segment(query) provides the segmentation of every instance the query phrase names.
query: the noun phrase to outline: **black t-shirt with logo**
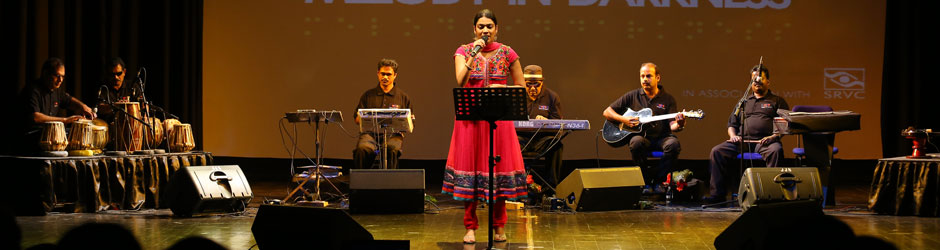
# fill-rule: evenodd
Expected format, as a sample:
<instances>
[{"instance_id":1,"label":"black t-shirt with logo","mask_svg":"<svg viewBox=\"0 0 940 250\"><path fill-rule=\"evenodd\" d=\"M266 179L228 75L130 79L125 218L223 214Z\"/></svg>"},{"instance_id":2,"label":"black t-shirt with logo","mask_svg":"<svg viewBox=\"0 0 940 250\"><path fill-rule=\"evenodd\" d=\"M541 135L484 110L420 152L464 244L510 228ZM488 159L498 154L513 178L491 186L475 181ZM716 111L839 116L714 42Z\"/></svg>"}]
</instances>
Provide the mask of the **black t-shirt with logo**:
<instances>
[{"instance_id":1,"label":"black t-shirt with logo","mask_svg":"<svg viewBox=\"0 0 940 250\"><path fill-rule=\"evenodd\" d=\"M663 90L663 85L658 85L659 92L654 98L650 99L642 88L639 88L628 92L612 103L610 106L616 113L622 115L626 112L628 108L633 110L638 111L644 108L650 108L653 112L653 116L677 112L677 103L673 96ZM672 119L647 123L643 125L643 131L647 138L659 138L671 135L671 131L669 123Z\"/></svg>"},{"instance_id":2,"label":"black t-shirt with logo","mask_svg":"<svg viewBox=\"0 0 940 250\"><path fill-rule=\"evenodd\" d=\"M789 110L789 106L783 98L775 95L769 91L766 95L761 98L757 98L753 95L748 98L744 105L744 128L743 130L740 118L732 113L729 118L728 127L733 127L737 129L738 135L745 139L752 140L760 139L773 134L773 118L779 116L776 110L781 109Z\"/></svg>"},{"instance_id":3,"label":"black t-shirt with logo","mask_svg":"<svg viewBox=\"0 0 940 250\"><path fill-rule=\"evenodd\" d=\"M412 109L412 113L414 112L411 101L408 95L398 87L394 87L386 94L379 85L377 87L367 90L360 98L356 110L361 109L393 108L398 109ZM354 112L355 116L358 116L358 112Z\"/></svg>"},{"instance_id":4,"label":"black t-shirt with logo","mask_svg":"<svg viewBox=\"0 0 940 250\"><path fill-rule=\"evenodd\" d=\"M535 119L539 115L549 119L562 119L560 99L558 95L553 91L543 86L541 92L534 101L528 98L527 97L528 114L530 119Z\"/></svg>"}]
</instances>

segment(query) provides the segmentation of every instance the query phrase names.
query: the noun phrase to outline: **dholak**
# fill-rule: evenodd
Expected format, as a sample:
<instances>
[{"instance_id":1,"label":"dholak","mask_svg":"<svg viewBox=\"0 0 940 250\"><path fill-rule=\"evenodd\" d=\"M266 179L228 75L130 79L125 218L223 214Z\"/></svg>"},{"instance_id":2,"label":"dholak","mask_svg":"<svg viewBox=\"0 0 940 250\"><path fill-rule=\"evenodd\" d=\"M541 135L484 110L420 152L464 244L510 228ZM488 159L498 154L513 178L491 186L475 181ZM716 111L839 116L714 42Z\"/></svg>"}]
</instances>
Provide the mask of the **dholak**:
<instances>
[{"instance_id":1,"label":"dholak","mask_svg":"<svg viewBox=\"0 0 940 250\"><path fill-rule=\"evenodd\" d=\"M164 128L163 124L160 119L153 117L155 118L147 118L143 119L151 126L144 128L143 139L144 137L143 144L148 145L151 149L158 148L163 141L164 137Z\"/></svg>"},{"instance_id":2,"label":"dholak","mask_svg":"<svg viewBox=\"0 0 940 250\"><path fill-rule=\"evenodd\" d=\"M171 152L187 152L193 149L195 145L193 136L191 126L190 124L179 124L174 126L168 140L169 145Z\"/></svg>"},{"instance_id":3,"label":"dholak","mask_svg":"<svg viewBox=\"0 0 940 250\"><path fill-rule=\"evenodd\" d=\"M103 120L99 119L92 120L93 127L92 125L93 142L94 141L92 149L99 150L103 150L106 146L109 140L108 127L107 123Z\"/></svg>"},{"instance_id":4,"label":"dholak","mask_svg":"<svg viewBox=\"0 0 940 250\"><path fill-rule=\"evenodd\" d=\"M64 125L64 123L56 121L52 121L50 122L46 122L42 124L42 133L39 144L41 149L45 151L62 151L66 149L68 142L66 139L66 135Z\"/></svg>"},{"instance_id":5,"label":"dholak","mask_svg":"<svg viewBox=\"0 0 940 250\"><path fill-rule=\"evenodd\" d=\"M68 135L69 141L67 148L69 150L84 150L91 149L93 145L94 141L92 126L93 126L90 120L81 119L71 124L70 134Z\"/></svg>"},{"instance_id":6,"label":"dholak","mask_svg":"<svg viewBox=\"0 0 940 250\"><path fill-rule=\"evenodd\" d=\"M116 102L113 104L127 112L127 113L120 112L116 113L113 126L115 141L115 149L119 151L125 151L129 152L141 150L143 139L143 124L133 118L141 118L139 106L139 103L135 102Z\"/></svg>"}]
</instances>

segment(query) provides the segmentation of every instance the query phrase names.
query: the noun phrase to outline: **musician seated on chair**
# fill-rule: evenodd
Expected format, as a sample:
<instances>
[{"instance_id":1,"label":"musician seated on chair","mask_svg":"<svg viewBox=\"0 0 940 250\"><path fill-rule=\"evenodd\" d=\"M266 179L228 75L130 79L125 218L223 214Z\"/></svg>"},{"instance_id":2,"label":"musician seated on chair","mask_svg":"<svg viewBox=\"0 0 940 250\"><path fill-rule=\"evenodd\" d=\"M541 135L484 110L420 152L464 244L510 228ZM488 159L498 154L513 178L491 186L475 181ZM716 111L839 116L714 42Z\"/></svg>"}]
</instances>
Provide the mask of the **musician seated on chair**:
<instances>
[{"instance_id":1,"label":"musician seated on chair","mask_svg":"<svg viewBox=\"0 0 940 250\"><path fill-rule=\"evenodd\" d=\"M109 103L123 101L138 102L141 92L137 86L125 84L126 68L122 59L118 57L113 57L105 67L104 78L107 85L107 92L98 97L98 114L101 118L109 123L113 121L114 114Z\"/></svg>"},{"instance_id":2,"label":"musician seated on chair","mask_svg":"<svg viewBox=\"0 0 940 250\"><path fill-rule=\"evenodd\" d=\"M710 154L710 197L705 198L708 203L724 201L727 194L724 177L729 174L734 175L739 174L734 172L729 173L726 166L729 161L735 159L739 153L759 152L767 167L773 167L777 166L784 153L779 134L773 134L773 119L778 116L777 109L789 110L789 106L784 99L771 93L770 88L769 70L761 64L751 68L751 90L754 94L748 97L742 105L743 111L739 115L731 114L727 126L727 132L729 139L713 147Z\"/></svg>"},{"instance_id":3,"label":"musician seated on chair","mask_svg":"<svg viewBox=\"0 0 940 250\"><path fill-rule=\"evenodd\" d=\"M563 146L560 140L565 135L552 132L541 131L536 134L532 132L517 132L522 150L524 156L536 156L543 153L546 165L551 172L547 173L541 169L537 169L543 178L545 178L549 185L556 186L560 181L561 176L562 154ZM526 84L527 96L527 104L529 119L562 119L560 98L555 92L545 86L541 67L537 65L529 65L524 68L523 73Z\"/></svg>"},{"instance_id":4,"label":"musician seated on chair","mask_svg":"<svg viewBox=\"0 0 940 250\"><path fill-rule=\"evenodd\" d=\"M41 132L40 126L44 123L54 121L70 124L82 118L93 119L95 115L90 107L68 94L62 86L65 78L65 69L64 62L58 58L49 58L42 65L40 78L24 87L20 93L20 99L23 118L21 125L22 144L29 146L17 149L26 152L39 150L38 145ZM72 111L75 115L65 116L65 109Z\"/></svg>"},{"instance_id":5,"label":"musician seated on chair","mask_svg":"<svg viewBox=\"0 0 940 250\"><path fill-rule=\"evenodd\" d=\"M378 64L378 86L368 90L363 93L356 108L357 110L362 109L386 108L403 109L412 109L412 104L410 99L406 93L395 85L397 76L398 64L395 60L389 59L381 59ZM360 133L357 147L353 152L354 167L358 169L371 168L377 155L375 151L384 145L378 140L384 137L382 134L368 132ZM387 167L390 169L397 169L399 156L403 141L403 135L400 133L394 133L387 135L386 145L387 143ZM354 112L356 125L360 124L360 118L358 112Z\"/></svg>"},{"instance_id":6,"label":"musician seated on chair","mask_svg":"<svg viewBox=\"0 0 940 250\"><path fill-rule=\"evenodd\" d=\"M648 184L663 183L668 173L673 171L681 149L679 141L673 132L681 131L685 125L685 117L679 112L674 119L661 120L642 124L638 116L624 116L628 110L639 111L646 108L651 109L654 116L677 112L677 103L674 97L665 91L663 86L659 84L661 80L661 71L654 63L648 62L642 64L639 72L640 88L628 92L612 103L602 114L609 122L622 124L631 129L640 129L639 133L632 134L622 140L628 140L633 162L644 169L644 179ZM658 166L653 168L647 164L647 158L652 150L660 150L664 153ZM660 185L651 185L654 191L660 191ZM648 173L651 167L654 173Z\"/></svg>"}]
</instances>

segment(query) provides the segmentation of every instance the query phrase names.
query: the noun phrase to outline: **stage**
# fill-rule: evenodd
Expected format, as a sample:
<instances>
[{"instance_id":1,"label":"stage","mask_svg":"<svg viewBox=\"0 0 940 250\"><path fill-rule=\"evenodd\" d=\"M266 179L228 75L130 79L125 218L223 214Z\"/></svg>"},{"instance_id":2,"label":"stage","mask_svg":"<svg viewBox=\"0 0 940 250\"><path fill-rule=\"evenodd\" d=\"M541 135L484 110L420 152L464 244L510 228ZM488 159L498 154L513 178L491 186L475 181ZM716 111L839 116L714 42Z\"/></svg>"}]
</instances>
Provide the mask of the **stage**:
<instances>
[{"instance_id":1,"label":"stage","mask_svg":"<svg viewBox=\"0 0 940 250\"><path fill-rule=\"evenodd\" d=\"M741 214L740 209L732 208L701 209L696 203L667 206L662 202L654 202L654 209L571 213L545 211L538 209L510 210L507 227L508 242L495 245L503 249L714 249L713 240ZM183 218L173 217L170 209L112 210L95 213L50 213L45 216L21 216L16 219L23 231L23 248L43 243L54 243L69 229L87 222L118 223L132 230L144 249L163 249L188 236L202 236L213 240L231 249L247 249L255 244L251 230L251 226L263 198L283 197L286 193L286 183L271 181L256 181L251 184L255 197L244 214L219 214ZM352 215L353 219L363 226L378 240L409 240L411 249L483 249L486 245L486 230L477 230L478 244L466 245L460 242L464 231L462 224L463 210L460 203L448 198L432 187L427 192L437 198L440 209L421 214L383 215ZM859 235L869 235L891 242L901 249L940 249L940 218L930 217L876 215L866 209L868 185L846 185L841 187L836 206L825 210L826 214L831 215L846 223ZM318 245L317 235L305 235L301 229L294 237L298 247ZM324 227L308 217L285 222L304 227ZM486 220L485 212L479 210L481 222Z\"/></svg>"}]
</instances>

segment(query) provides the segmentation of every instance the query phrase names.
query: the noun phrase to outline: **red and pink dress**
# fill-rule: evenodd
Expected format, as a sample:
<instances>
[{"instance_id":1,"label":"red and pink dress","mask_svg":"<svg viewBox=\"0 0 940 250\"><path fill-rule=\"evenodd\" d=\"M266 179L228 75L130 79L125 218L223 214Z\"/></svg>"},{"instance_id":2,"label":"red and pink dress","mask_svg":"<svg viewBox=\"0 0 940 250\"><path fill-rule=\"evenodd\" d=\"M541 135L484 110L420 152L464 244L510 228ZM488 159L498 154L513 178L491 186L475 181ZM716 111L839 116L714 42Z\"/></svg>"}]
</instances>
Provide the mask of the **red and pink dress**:
<instances>
[{"instance_id":1,"label":"red and pink dress","mask_svg":"<svg viewBox=\"0 0 940 250\"><path fill-rule=\"evenodd\" d=\"M445 170L442 192L453 195L454 200L471 201L481 200L488 201L489 169L489 139L490 127L487 121L465 121L457 120L455 123ZM494 172L496 177L494 194L498 200L514 200L525 198L527 194L526 177L520 147L512 121L496 121L497 127L493 134L495 154L501 157L501 161L496 163ZM469 80L464 87L485 87L491 84L506 84L511 72L510 67L519 57L509 46L493 42L482 48L483 52L497 51L490 59L479 55L473 59L477 66L471 70ZM472 43L458 48L454 54L468 57Z\"/></svg>"}]
</instances>

